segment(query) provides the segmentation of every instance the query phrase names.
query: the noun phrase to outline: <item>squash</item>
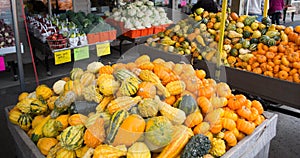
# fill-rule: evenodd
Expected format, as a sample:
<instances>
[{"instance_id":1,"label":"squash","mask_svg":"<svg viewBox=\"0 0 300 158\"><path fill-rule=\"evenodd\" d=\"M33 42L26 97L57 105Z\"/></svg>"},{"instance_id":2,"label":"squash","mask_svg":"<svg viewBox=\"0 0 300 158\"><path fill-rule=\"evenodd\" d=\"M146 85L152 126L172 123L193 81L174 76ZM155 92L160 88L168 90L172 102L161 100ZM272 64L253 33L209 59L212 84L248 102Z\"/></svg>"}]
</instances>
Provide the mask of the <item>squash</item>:
<instances>
[{"instance_id":1,"label":"squash","mask_svg":"<svg viewBox=\"0 0 300 158\"><path fill-rule=\"evenodd\" d=\"M69 117L68 118L68 123L72 126L80 125L84 125L84 124L88 118L88 117L82 114L74 114Z\"/></svg>"},{"instance_id":2,"label":"squash","mask_svg":"<svg viewBox=\"0 0 300 158\"><path fill-rule=\"evenodd\" d=\"M174 81L167 84L166 87L167 91L171 94L169 95L177 95L183 92L186 88L186 86L184 82L180 80L176 81Z\"/></svg>"},{"instance_id":3,"label":"squash","mask_svg":"<svg viewBox=\"0 0 300 158\"><path fill-rule=\"evenodd\" d=\"M84 87L82 91L83 95L83 97L86 101L100 103L103 98L103 97L100 93L98 88L94 85L89 85L85 87Z\"/></svg>"},{"instance_id":4,"label":"squash","mask_svg":"<svg viewBox=\"0 0 300 158\"><path fill-rule=\"evenodd\" d=\"M267 45L269 40L270 40L270 37L266 35L263 35L259 38L259 42L263 43L263 44Z\"/></svg>"},{"instance_id":5,"label":"squash","mask_svg":"<svg viewBox=\"0 0 300 158\"><path fill-rule=\"evenodd\" d=\"M268 27L272 24L271 21L271 19L267 16L268 17L263 17L262 22L262 24L266 25Z\"/></svg>"},{"instance_id":6,"label":"squash","mask_svg":"<svg viewBox=\"0 0 300 158\"><path fill-rule=\"evenodd\" d=\"M175 157L179 156L181 152L189 141L192 136L194 135L192 130L189 128L183 125L177 125L179 126L174 126L173 130L174 130L172 141L165 147L164 148L160 154L159 154L157 158L166 158Z\"/></svg>"},{"instance_id":7,"label":"squash","mask_svg":"<svg viewBox=\"0 0 300 158\"><path fill-rule=\"evenodd\" d=\"M227 146L232 147L236 145L237 143L237 139L233 133L232 131L225 131L224 134L224 138L222 138L226 141L226 145L229 145Z\"/></svg>"},{"instance_id":8,"label":"squash","mask_svg":"<svg viewBox=\"0 0 300 158\"><path fill-rule=\"evenodd\" d=\"M16 105L14 108L14 110L11 110L8 115L9 115L8 118L9 119L11 123L19 125L18 124L18 120L22 114L22 112L16 108L15 109Z\"/></svg>"},{"instance_id":9,"label":"squash","mask_svg":"<svg viewBox=\"0 0 300 158\"><path fill-rule=\"evenodd\" d=\"M119 82L116 81L112 78L107 78L103 79L103 81L99 83L98 81L98 83L99 89L101 93L105 96L109 96L115 94L119 88L120 86Z\"/></svg>"},{"instance_id":10,"label":"squash","mask_svg":"<svg viewBox=\"0 0 300 158\"><path fill-rule=\"evenodd\" d=\"M126 156L127 152L127 150L125 146L124 145L120 146L116 146L116 147L110 145L104 144L102 145L100 145L96 147L94 151L93 158L117 158L121 157Z\"/></svg>"},{"instance_id":11,"label":"squash","mask_svg":"<svg viewBox=\"0 0 300 158\"><path fill-rule=\"evenodd\" d=\"M153 117L157 115L158 111L158 103L156 99L146 98L142 99L138 105L138 110L141 116L144 117Z\"/></svg>"},{"instance_id":12,"label":"squash","mask_svg":"<svg viewBox=\"0 0 300 158\"><path fill-rule=\"evenodd\" d=\"M251 112L250 108L249 108L246 106L242 106L241 108L236 111L239 116L248 120L249 120L250 116L251 116Z\"/></svg>"},{"instance_id":13,"label":"squash","mask_svg":"<svg viewBox=\"0 0 300 158\"><path fill-rule=\"evenodd\" d=\"M270 38L268 42L267 43L267 44L269 47L277 45L276 44L276 43L275 39L271 38Z\"/></svg>"},{"instance_id":14,"label":"squash","mask_svg":"<svg viewBox=\"0 0 300 158\"><path fill-rule=\"evenodd\" d=\"M220 108L218 108L206 114L205 118L203 119L206 121L210 123L210 125L216 124L224 115L224 109Z\"/></svg>"},{"instance_id":15,"label":"squash","mask_svg":"<svg viewBox=\"0 0 300 158\"><path fill-rule=\"evenodd\" d=\"M203 117L200 111L198 110L192 113L187 116L184 124L188 127L191 128L199 124L203 121Z\"/></svg>"},{"instance_id":16,"label":"squash","mask_svg":"<svg viewBox=\"0 0 300 158\"><path fill-rule=\"evenodd\" d=\"M66 83L67 82L63 80L59 80L57 81L53 84L53 88L52 86L54 92L59 95L60 94L64 91L64 86Z\"/></svg>"},{"instance_id":17,"label":"squash","mask_svg":"<svg viewBox=\"0 0 300 158\"><path fill-rule=\"evenodd\" d=\"M48 108L48 107L45 101L37 100L39 99L35 99L31 102L30 106L30 110L31 114L36 115L40 115L46 112L47 112Z\"/></svg>"},{"instance_id":18,"label":"squash","mask_svg":"<svg viewBox=\"0 0 300 158\"><path fill-rule=\"evenodd\" d=\"M203 96L201 96L197 98L197 103L200 108L201 112L204 114L206 114L212 111L213 111L213 107L209 99Z\"/></svg>"},{"instance_id":19,"label":"squash","mask_svg":"<svg viewBox=\"0 0 300 158\"><path fill-rule=\"evenodd\" d=\"M62 130L63 130L68 127L69 123L68 124L68 119L70 115L68 114L63 114L65 115L61 115L56 118L56 120L60 122L62 126Z\"/></svg>"},{"instance_id":20,"label":"squash","mask_svg":"<svg viewBox=\"0 0 300 158\"><path fill-rule=\"evenodd\" d=\"M156 94L156 88L154 83L148 82L142 82L139 84L139 88L137 92L137 95L142 97L143 98L154 98Z\"/></svg>"},{"instance_id":21,"label":"squash","mask_svg":"<svg viewBox=\"0 0 300 158\"><path fill-rule=\"evenodd\" d=\"M75 150L81 147L83 143L83 139L84 133L85 128L84 125L77 125L75 126L70 126L63 130L59 137L60 137L60 140L62 147L68 150Z\"/></svg>"},{"instance_id":22,"label":"squash","mask_svg":"<svg viewBox=\"0 0 300 158\"><path fill-rule=\"evenodd\" d=\"M133 115L130 115L124 120L119 128L112 145L114 146L121 145L125 145L128 147L130 146L138 140L142 135L144 131L146 125L145 121L141 116L136 114L131 114Z\"/></svg>"},{"instance_id":23,"label":"squash","mask_svg":"<svg viewBox=\"0 0 300 158\"><path fill-rule=\"evenodd\" d=\"M23 130L27 131L29 130L31 126L32 118L29 114L21 114L18 119L18 124Z\"/></svg>"},{"instance_id":24,"label":"squash","mask_svg":"<svg viewBox=\"0 0 300 158\"><path fill-rule=\"evenodd\" d=\"M91 149L93 148L89 148L89 147L85 145L80 148L75 150L76 156L80 158L84 158L85 154Z\"/></svg>"},{"instance_id":25,"label":"squash","mask_svg":"<svg viewBox=\"0 0 300 158\"><path fill-rule=\"evenodd\" d=\"M211 148L209 152L209 153L215 157L221 157L224 153L225 155L226 149L225 141L223 139L219 138L213 138L211 142Z\"/></svg>"},{"instance_id":26,"label":"squash","mask_svg":"<svg viewBox=\"0 0 300 158\"><path fill-rule=\"evenodd\" d=\"M35 91L36 93L37 98L42 98L43 100L47 100L49 98L53 95L53 92L48 86L44 85L39 85L36 89Z\"/></svg>"},{"instance_id":27,"label":"squash","mask_svg":"<svg viewBox=\"0 0 300 158\"><path fill-rule=\"evenodd\" d=\"M146 144L145 144L142 142L135 142L132 146L128 148L127 157L128 158L151 158L151 154L149 149Z\"/></svg>"},{"instance_id":28,"label":"squash","mask_svg":"<svg viewBox=\"0 0 300 158\"><path fill-rule=\"evenodd\" d=\"M94 73L94 74L99 72L99 69L103 66L105 66L100 62L95 61L87 65L87 72L89 72Z\"/></svg>"},{"instance_id":29,"label":"squash","mask_svg":"<svg viewBox=\"0 0 300 158\"><path fill-rule=\"evenodd\" d=\"M198 106L196 100L190 95L184 95L180 98L179 98L175 104L175 108L176 107L184 111L186 115L190 115L189 114L194 112L197 110L198 110Z\"/></svg>"},{"instance_id":30,"label":"squash","mask_svg":"<svg viewBox=\"0 0 300 158\"><path fill-rule=\"evenodd\" d=\"M87 130L86 128L86 130L83 137L84 143L87 146L93 148L95 148L103 142L105 141L105 136L106 136L105 132L104 123L105 123L103 118L97 117L101 115L98 115L96 114L92 116L96 116L95 121L93 117L90 117L89 118L87 122L91 121L90 119L92 118L92 122L94 123L89 123L92 125L88 125L88 127L86 123Z\"/></svg>"},{"instance_id":31,"label":"squash","mask_svg":"<svg viewBox=\"0 0 300 158\"><path fill-rule=\"evenodd\" d=\"M126 96L123 96L119 97L113 100L108 104L107 109L108 110L110 114L112 114L117 111L120 110L124 110L128 111L130 109L134 106L138 104L141 100L141 97L140 96L132 97Z\"/></svg>"},{"instance_id":32,"label":"squash","mask_svg":"<svg viewBox=\"0 0 300 158\"><path fill-rule=\"evenodd\" d=\"M49 119L45 124L43 127L42 131L43 135L43 136L48 137L55 137L59 135L59 131L63 130L62 129L62 124L58 121L54 119Z\"/></svg>"},{"instance_id":33,"label":"squash","mask_svg":"<svg viewBox=\"0 0 300 158\"><path fill-rule=\"evenodd\" d=\"M80 79L80 83L81 83L83 87L88 86L94 83L95 81L95 75L91 72L84 72L81 77Z\"/></svg>"},{"instance_id":34,"label":"squash","mask_svg":"<svg viewBox=\"0 0 300 158\"><path fill-rule=\"evenodd\" d=\"M178 125L182 124L185 120L186 119L186 115L185 112L180 109L173 107L170 105L166 103L159 100L158 102L159 106L159 110L162 116L164 116L169 119L172 123L174 125Z\"/></svg>"},{"instance_id":35,"label":"squash","mask_svg":"<svg viewBox=\"0 0 300 158\"><path fill-rule=\"evenodd\" d=\"M27 92L23 92L18 96L18 100L19 102L24 99L28 97L29 93Z\"/></svg>"},{"instance_id":36,"label":"squash","mask_svg":"<svg viewBox=\"0 0 300 158\"><path fill-rule=\"evenodd\" d=\"M104 74L113 74L114 69L111 67L113 66L107 65L103 66L99 69L99 75Z\"/></svg>"},{"instance_id":37,"label":"squash","mask_svg":"<svg viewBox=\"0 0 300 158\"><path fill-rule=\"evenodd\" d=\"M156 116L158 117L153 117L148 120L146 124L145 135L145 141L147 145L150 149L151 151L159 149L165 146L171 142L174 130L173 132L172 124L167 117L163 116Z\"/></svg>"},{"instance_id":38,"label":"squash","mask_svg":"<svg viewBox=\"0 0 300 158\"><path fill-rule=\"evenodd\" d=\"M64 85L64 92L72 91L73 89L73 80L71 80L67 81Z\"/></svg>"},{"instance_id":39,"label":"squash","mask_svg":"<svg viewBox=\"0 0 300 158\"><path fill-rule=\"evenodd\" d=\"M58 142L56 145L51 148L50 149L47 155L47 158L56 158L56 155L59 150L62 149L61 142Z\"/></svg>"},{"instance_id":40,"label":"squash","mask_svg":"<svg viewBox=\"0 0 300 158\"><path fill-rule=\"evenodd\" d=\"M114 140L119 128L123 122L129 115L129 113L125 110L119 110L117 111L112 115L109 126L107 130L107 134L106 141L107 143L112 144Z\"/></svg>"},{"instance_id":41,"label":"squash","mask_svg":"<svg viewBox=\"0 0 300 158\"><path fill-rule=\"evenodd\" d=\"M37 143L39 139L43 137L42 133L43 127L48 120L51 119L50 115L49 115L43 119L36 127L37 128L34 128L32 132L31 139L33 142Z\"/></svg>"},{"instance_id":42,"label":"squash","mask_svg":"<svg viewBox=\"0 0 300 158\"><path fill-rule=\"evenodd\" d=\"M251 106L252 104L252 108L253 107L257 110L259 115L261 115L264 111L264 109L262 105L259 101L255 100L253 100Z\"/></svg>"},{"instance_id":43,"label":"squash","mask_svg":"<svg viewBox=\"0 0 300 158\"><path fill-rule=\"evenodd\" d=\"M16 104L16 108L17 108L23 113L30 113L30 105L33 100L36 100L34 99L30 98L26 98L22 100Z\"/></svg>"},{"instance_id":44,"label":"squash","mask_svg":"<svg viewBox=\"0 0 300 158\"><path fill-rule=\"evenodd\" d=\"M228 98L232 95L231 90L227 83L221 82L217 84L216 87L216 92L217 96L222 97Z\"/></svg>"},{"instance_id":45,"label":"squash","mask_svg":"<svg viewBox=\"0 0 300 158\"><path fill-rule=\"evenodd\" d=\"M125 96L131 96L135 94L138 90L139 86L139 79L136 77L130 77L126 78L123 82L122 80L122 83L119 90L120 90L120 93Z\"/></svg>"},{"instance_id":46,"label":"squash","mask_svg":"<svg viewBox=\"0 0 300 158\"><path fill-rule=\"evenodd\" d=\"M60 96L55 100L54 104L55 106L53 111L51 111L50 116L51 114L51 118L55 118L59 116L59 115L67 110L68 110L68 109L75 100L77 98L75 98L76 96L74 92L70 91L69 91L65 93L63 93L65 94Z\"/></svg>"},{"instance_id":47,"label":"squash","mask_svg":"<svg viewBox=\"0 0 300 158\"><path fill-rule=\"evenodd\" d=\"M244 119L238 119L236 122L236 126L239 131L244 133L248 135L249 135L254 131L255 127L255 123L247 121Z\"/></svg>"},{"instance_id":48,"label":"squash","mask_svg":"<svg viewBox=\"0 0 300 158\"><path fill-rule=\"evenodd\" d=\"M204 134L208 132L209 132L210 128L210 124L207 122L202 122L196 126L193 130L193 132L195 135L198 134Z\"/></svg>"},{"instance_id":49,"label":"squash","mask_svg":"<svg viewBox=\"0 0 300 158\"><path fill-rule=\"evenodd\" d=\"M244 105L246 103L247 99L244 95L240 94L237 95L229 97L228 102L228 107L233 110L236 110L241 108L243 104Z\"/></svg>"},{"instance_id":50,"label":"squash","mask_svg":"<svg viewBox=\"0 0 300 158\"><path fill-rule=\"evenodd\" d=\"M96 111L99 112L103 112L106 108L109 103L114 99L114 96L105 96L101 101L96 108Z\"/></svg>"},{"instance_id":51,"label":"squash","mask_svg":"<svg viewBox=\"0 0 300 158\"><path fill-rule=\"evenodd\" d=\"M66 149L64 148L62 148L58 150L56 154L56 158L76 158L76 154L75 151Z\"/></svg>"},{"instance_id":52,"label":"squash","mask_svg":"<svg viewBox=\"0 0 300 158\"><path fill-rule=\"evenodd\" d=\"M221 118L222 127L230 131L235 129L236 128L236 124L235 121L229 118Z\"/></svg>"},{"instance_id":53,"label":"squash","mask_svg":"<svg viewBox=\"0 0 300 158\"><path fill-rule=\"evenodd\" d=\"M80 80L81 76L85 73L84 72L81 68L73 68L70 73L70 76L71 80Z\"/></svg>"},{"instance_id":54,"label":"squash","mask_svg":"<svg viewBox=\"0 0 300 158\"><path fill-rule=\"evenodd\" d=\"M43 155L48 155L49 152L51 148L55 146L58 142L58 140L54 138L42 138L37 142L37 146L40 151Z\"/></svg>"},{"instance_id":55,"label":"squash","mask_svg":"<svg viewBox=\"0 0 300 158\"><path fill-rule=\"evenodd\" d=\"M198 134L194 136L189 140L189 141L184 148L183 153L182 151L181 157L191 158L196 157L202 157L207 154L208 154L211 147L211 143L208 137L202 134Z\"/></svg>"},{"instance_id":56,"label":"squash","mask_svg":"<svg viewBox=\"0 0 300 158\"><path fill-rule=\"evenodd\" d=\"M117 80L122 82L123 81L127 78L129 77L133 77L137 78L137 76L133 73L130 71L126 69L118 69L114 71L113 74L113 75ZM140 83L140 80L139 81Z\"/></svg>"},{"instance_id":57,"label":"squash","mask_svg":"<svg viewBox=\"0 0 300 158\"><path fill-rule=\"evenodd\" d=\"M54 104L54 103L58 97L59 96L51 96L47 101L47 105L49 110L52 111L53 110L55 105Z\"/></svg>"},{"instance_id":58,"label":"squash","mask_svg":"<svg viewBox=\"0 0 300 158\"><path fill-rule=\"evenodd\" d=\"M238 119L238 115L235 113L236 112L229 109L225 109L224 112L224 116L222 117L232 119L234 121L236 121Z\"/></svg>"},{"instance_id":59,"label":"squash","mask_svg":"<svg viewBox=\"0 0 300 158\"><path fill-rule=\"evenodd\" d=\"M244 31L243 32L243 38L249 38L251 36L251 32L246 30Z\"/></svg>"}]
</instances>

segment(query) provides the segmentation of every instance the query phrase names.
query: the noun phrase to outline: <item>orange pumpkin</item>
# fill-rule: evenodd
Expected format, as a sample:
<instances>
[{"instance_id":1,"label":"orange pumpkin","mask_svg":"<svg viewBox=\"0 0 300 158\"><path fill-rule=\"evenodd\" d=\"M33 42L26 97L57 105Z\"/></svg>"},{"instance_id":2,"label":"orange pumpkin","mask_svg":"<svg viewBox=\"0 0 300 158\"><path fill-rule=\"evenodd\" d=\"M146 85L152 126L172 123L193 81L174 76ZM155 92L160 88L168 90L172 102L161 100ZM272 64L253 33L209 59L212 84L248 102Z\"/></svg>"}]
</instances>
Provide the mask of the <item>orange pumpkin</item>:
<instances>
[{"instance_id":1,"label":"orange pumpkin","mask_svg":"<svg viewBox=\"0 0 300 158\"><path fill-rule=\"evenodd\" d=\"M219 97L223 97L228 98L232 95L230 87L228 86L229 85L223 82L221 82L217 84L216 87L216 92Z\"/></svg>"},{"instance_id":2,"label":"orange pumpkin","mask_svg":"<svg viewBox=\"0 0 300 158\"><path fill-rule=\"evenodd\" d=\"M99 70L99 74L112 74L114 69L113 68L113 67L109 65L104 65L106 66L102 66Z\"/></svg>"},{"instance_id":3,"label":"orange pumpkin","mask_svg":"<svg viewBox=\"0 0 300 158\"><path fill-rule=\"evenodd\" d=\"M147 63L143 63L137 66L142 70L148 70L152 71L154 67L154 64L150 62L145 62Z\"/></svg>"},{"instance_id":4,"label":"orange pumpkin","mask_svg":"<svg viewBox=\"0 0 300 158\"><path fill-rule=\"evenodd\" d=\"M210 125L210 132L214 134L219 134L217 133L221 132L222 128L223 128L221 120L219 119L218 121Z\"/></svg>"},{"instance_id":5,"label":"orange pumpkin","mask_svg":"<svg viewBox=\"0 0 300 158\"><path fill-rule=\"evenodd\" d=\"M241 108L243 104L244 105L246 103L247 99L244 95L240 94L237 95L233 96L231 96L228 100L228 107L233 110L236 110Z\"/></svg>"},{"instance_id":6,"label":"orange pumpkin","mask_svg":"<svg viewBox=\"0 0 300 158\"><path fill-rule=\"evenodd\" d=\"M249 120L249 119L251 115L251 111L248 107L244 106L241 107L241 108L236 111L238 115L248 120Z\"/></svg>"},{"instance_id":7,"label":"orange pumpkin","mask_svg":"<svg viewBox=\"0 0 300 158\"><path fill-rule=\"evenodd\" d=\"M256 108L252 107L250 109L251 113L250 118L249 116L248 121L252 121L256 120L259 115L258 110Z\"/></svg>"},{"instance_id":8,"label":"orange pumpkin","mask_svg":"<svg viewBox=\"0 0 300 158\"><path fill-rule=\"evenodd\" d=\"M238 119L236 122L237 128L239 131L244 133L248 135L249 135L254 131L255 127L255 123L247 121L244 119Z\"/></svg>"},{"instance_id":9,"label":"orange pumpkin","mask_svg":"<svg viewBox=\"0 0 300 158\"><path fill-rule=\"evenodd\" d=\"M233 128L235 129L231 130L235 136L236 137L238 137L239 133L240 133L237 128Z\"/></svg>"},{"instance_id":10,"label":"orange pumpkin","mask_svg":"<svg viewBox=\"0 0 300 158\"><path fill-rule=\"evenodd\" d=\"M209 132L210 126L211 125L207 122L202 122L196 126L193 130L193 131L195 135L198 134L204 134L208 132Z\"/></svg>"},{"instance_id":11,"label":"orange pumpkin","mask_svg":"<svg viewBox=\"0 0 300 158\"><path fill-rule=\"evenodd\" d=\"M253 100L251 106L255 108L258 112L259 116L260 115L264 112L264 108L260 102L256 100Z\"/></svg>"},{"instance_id":12,"label":"orange pumpkin","mask_svg":"<svg viewBox=\"0 0 300 158\"><path fill-rule=\"evenodd\" d=\"M154 83L148 82L142 82L139 84L139 88L137 94L137 95L142 97L145 98L154 98L156 94L156 88Z\"/></svg>"},{"instance_id":13,"label":"orange pumpkin","mask_svg":"<svg viewBox=\"0 0 300 158\"><path fill-rule=\"evenodd\" d=\"M192 113L187 116L185 121L184 123L187 127L191 128L199 124L203 121L203 117L199 110L196 111Z\"/></svg>"},{"instance_id":14,"label":"orange pumpkin","mask_svg":"<svg viewBox=\"0 0 300 158\"><path fill-rule=\"evenodd\" d=\"M200 79L202 80L203 79L206 77L206 72L205 71L201 69L202 70L195 70L196 76Z\"/></svg>"},{"instance_id":15,"label":"orange pumpkin","mask_svg":"<svg viewBox=\"0 0 300 158\"><path fill-rule=\"evenodd\" d=\"M229 109L225 109L224 112L224 116L222 117L227 118L234 120L235 122L238 118L238 115L233 111Z\"/></svg>"},{"instance_id":16,"label":"orange pumpkin","mask_svg":"<svg viewBox=\"0 0 300 158\"><path fill-rule=\"evenodd\" d=\"M300 33L300 25L297 25L294 29L295 32Z\"/></svg>"},{"instance_id":17,"label":"orange pumpkin","mask_svg":"<svg viewBox=\"0 0 300 158\"><path fill-rule=\"evenodd\" d=\"M165 98L164 102L168 103L166 104L173 105L176 101L176 97L173 95L170 96Z\"/></svg>"},{"instance_id":18,"label":"orange pumpkin","mask_svg":"<svg viewBox=\"0 0 300 158\"><path fill-rule=\"evenodd\" d=\"M207 114L209 112L213 111L213 107L211 103L208 98L207 98L203 96L197 98L197 102L198 106L201 108L202 113Z\"/></svg>"},{"instance_id":19,"label":"orange pumpkin","mask_svg":"<svg viewBox=\"0 0 300 158\"><path fill-rule=\"evenodd\" d=\"M245 136L245 134L241 132L240 131L237 137L236 135L236 137L238 141L242 140Z\"/></svg>"},{"instance_id":20,"label":"orange pumpkin","mask_svg":"<svg viewBox=\"0 0 300 158\"><path fill-rule=\"evenodd\" d=\"M227 129L228 130L234 130L236 128L236 124L235 121L229 118L221 118L221 120L223 128Z\"/></svg>"},{"instance_id":21,"label":"orange pumpkin","mask_svg":"<svg viewBox=\"0 0 300 158\"><path fill-rule=\"evenodd\" d=\"M256 120L254 120L255 125L258 126L265 120L265 117L263 115L259 115Z\"/></svg>"},{"instance_id":22,"label":"orange pumpkin","mask_svg":"<svg viewBox=\"0 0 300 158\"><path fill-rule=\"evenodd\" d=\"M233 132L231 131L225 131L224 134L224 138L223 138L226 142L227 145L231 147L235 146L237 143L237 139Z\"/></svg>"},{"instance_id":23,"label":"orange pumpkin","mask_svg":"<svg viewBox=\"0 0 300 158\"><path fill-rule=\"evenodd\" d=\"M208 85L206 86L200 86L198 90L198 95L199 97L203 96L209 99L215 92L215 91L214 87Z\"/></svg>"},{"instance_id":24,"label":"orange pumpkin","mask_svg":"<svg viewBox=\"0 0 300 158\"><path fill-rule=\"evenodd\" d=\"M119 145L123 145L130 146L138 140L143 133L145 129L146 124L144 119L139 115L136 114L132 114L125 119L119 128L112 145L114 146Z\"/></svg>"}]
</instances>

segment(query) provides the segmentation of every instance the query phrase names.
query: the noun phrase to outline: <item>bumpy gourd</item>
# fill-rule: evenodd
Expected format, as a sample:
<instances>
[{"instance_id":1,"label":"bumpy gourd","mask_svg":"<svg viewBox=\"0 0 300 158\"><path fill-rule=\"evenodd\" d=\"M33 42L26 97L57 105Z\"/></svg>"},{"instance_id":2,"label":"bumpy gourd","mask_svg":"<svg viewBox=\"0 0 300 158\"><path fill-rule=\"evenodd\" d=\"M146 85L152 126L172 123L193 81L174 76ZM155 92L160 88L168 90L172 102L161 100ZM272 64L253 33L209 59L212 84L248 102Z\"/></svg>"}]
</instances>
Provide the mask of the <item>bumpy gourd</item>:
<instances>
[{"instance_id":1,"label":"bumpy gourd","mask_svg":"<svg viewBox=\"0 0 300 158\"><path fill-rule=\"evenodd\" d=\"M21 112L26 113L30 113L30 106L31 102L35 100L36 99L26 98L22 100L16 104L16 106Z\"/></svg>"},{"instance_id":2,"label":"bumpy gourd","mask_svg":"<svg viewBox=\"0 0 300 158\"><path fill-rule=\"evenodd\" d=\"M155 150L161 148L165 146L170 142L171 142L173 133L174 132L172 126L173 128L172 124L167 117L163 116L156 116L158 117L153 117L148 120L146 126L145 133L145 137L146 143L150 149L151 150Z\"/></svg>"},{"instance_id":3,"label":"bumpy gourd","mask_svg":"<svg viewBox=\"0 0 300 158\"><path fill-rule=\"evenodd\" d=\"M184 82L180 80L176 80L178 81L174 81L167 84L166 87L167 91L172 95L177 95L182 93L186 88L186 86Z\"/></svg>"},{"instance_id":4,"label":"bumpy gourd","mask_svg":"<svg viewBox=\"0 0 300 158\"><path fill-rule=\"evenodd\" d=\"M85 128L84 125L78 125L76 126L70 126L65 129L65 131L64 129L60 135L60 140L62 144L62 148L63 147L68 150L75 150L81 147L83 143L83 137Z\"/></svg>"},{"instance_id":5,"label":"bumpy gourd","mask_svg":"<svg viewBox=\"0 0 300 158\"><path fill-rule=\"evenodd\" d=\"M151 154L149 148L148 149L147 145L142 142L137 142L132 145L132 146L128 148L127 157L128 158L151 158Z\"/></svg>"},{"instance_id":6,"label":"bumpy gourd","mask_svg":"<svg viewBox=\"0 0 300 158\"><path fill-rule=\"evenodd\" d=\"M37 98L42 98L43 100L47 100L49 98L53 95L53 92L48 86L44 85L39 85L36 89L36 94Z\"/></svg>"},{"instance_id":7,"label":"bumpy gourd","mask_svg":"<svg viewBox=\"0 0 300 158\"><path fill-rule=\"evenodd\" d=\"M63 130L62 129L62 124L58 121L54 119L51 119L47 121L43 127L42 132L43 130L43 135L46 137L55 137L59 135L59 131Z\"/></svg>"},{"instance_id":8,"label":"bumpy gourd","mask_svg":"<svg viewBox=\"0 0 300 158\"><path fill-rule=\"evenodd\" d=\"M144 98L143 101L142 99L138 105L138 110L141 116L144 117L153 117L157 115L158 111L158 103L155 99L149 98Z\"/></svg>"},{"instance_id":9,"label":"bumpy gourd","mask_svg":"<svg viewBox=\"0 0 300 158\"><path fill-rule=\"evenodd\" d=\"M118 110L127 110L127 111L135 105L138 104L141 99L141 97L140 96L132 97L126 96L123 96L119 97L113 100L108 104L107 109L108 110L110 114L112 114Z\"/></svg>"},{"instance_id":10,"label":"bumpy gourd","mask_svg":"<svg viewBox=\"0 0 300 158\"><path fill-rule=\"evenodd\" d=\"M117 90L118 90L120 86L119 82L118 82L112 78L107 78L103 79L103 81L99 82L98 83L99 89L101 93L105 96L109 96L115 94Z\"/></svg>"},{"instance_id":11,"label":"bumpy gourd","mask_svg":"<svg viewBox=\"0 0 300 158\"><path fill-rule=\"evenodd\" d=\"M32 114L36 115L40 115L44 113L48 110L48 107L45 101L41 101L41 100L36 99L32 101L30 105L30 110Z\"/></svg>"}]
</instances>

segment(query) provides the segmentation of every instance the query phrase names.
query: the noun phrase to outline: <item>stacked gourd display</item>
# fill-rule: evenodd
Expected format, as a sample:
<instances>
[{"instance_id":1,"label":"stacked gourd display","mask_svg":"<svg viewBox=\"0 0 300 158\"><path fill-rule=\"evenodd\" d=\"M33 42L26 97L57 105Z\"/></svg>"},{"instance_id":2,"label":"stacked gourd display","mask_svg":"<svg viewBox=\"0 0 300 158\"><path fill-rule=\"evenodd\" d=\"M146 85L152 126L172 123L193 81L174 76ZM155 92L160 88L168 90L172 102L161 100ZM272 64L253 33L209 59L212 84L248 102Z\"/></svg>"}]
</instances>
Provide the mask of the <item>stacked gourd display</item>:
<instances>
[{"instance_id":1,"label":"stacked gourd display","mask_svg":"<svg viewBox=\"0 0 300 158\"><path fill-rule=\"evenodd\" d=\"M262 22L256 21L256 16L243 15L239 16L233 12L229 12L227 16L223 49L220 53L222 61L225 66L229 66L267 76L298 83L300 82L300 61L298 47L300 43L298 38L300 31L300 25L294 28L271 24L270 18L263 18ZM159 33L152 38L148 40L148 45L161 48L164 50L172 52L179 52L179 54L191 54L201 60L203 58L208 61L216 62L217 47L217 43L219 40L221 13L210 13L200 8L190 15L191 19L184 19L172 28Z\"/></svg>"},{"instance_id":2,"label":"stacked gourd display","mask_svg":"<svg viewBox=\"0 0 300 158\"><path fill-rule=\"evenodd\" d=\"M212 156L219 157L245 137L253 132L256 126L260 125L265 119L262 114L264 110L260 102L255 100L251 101L241 94L232 94L230 87L225 83L216 83L213 79L205 78L206 74L204 70L194 70L190 64L176 64L172 62L167 62L158 58L151 62L149 56L143 55L128 64L118 63L111 66L95 62L89 64L86 71L74 67L69 78L55 82L52 89L44 85L38 86L35 91L29 94L25 92L19 95L19 101L9 113L9 120L23 129L46 157L82 157L86 156L95 158L102 157L126 157L131 158L144 157L193 157ZM97 104L96 109L86 116L76 111L76 101L85 101Z\"/></svg>"}]
</instances>

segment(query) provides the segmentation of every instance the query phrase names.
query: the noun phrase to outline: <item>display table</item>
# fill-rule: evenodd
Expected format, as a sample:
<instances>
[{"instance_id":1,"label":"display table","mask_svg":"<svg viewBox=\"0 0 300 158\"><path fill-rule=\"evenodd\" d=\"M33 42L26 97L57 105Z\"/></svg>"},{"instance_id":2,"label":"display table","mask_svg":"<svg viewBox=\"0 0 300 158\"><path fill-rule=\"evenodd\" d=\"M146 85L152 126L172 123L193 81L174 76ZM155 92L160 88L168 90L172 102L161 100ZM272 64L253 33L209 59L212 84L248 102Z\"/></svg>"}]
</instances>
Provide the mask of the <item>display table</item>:
<instances>
[{"instance_id":1,"label":"display table","mask_svg":"<svg viewBox=\"0 0 300 158\"><path fill-rule=\"evenodd\" d=\"M265 111L264 115L267 119L260 125L259 125L251 135L247 136L242 140L234 147L226 152L221 158L251 158L255 157L260 158L267 158L269 151L269 147L271 140L275 137L276 133L276 127L277 123L278 115ZM23 130L18 126L11 123L7 121L9 129L11 133L16 144L16 149L17 149L16 153L18 158L40 158L44 157L40 152L36 145L35 145ZM14 106L10 106L5 108L6 118L8 118L8 111Z\"/></svg>"}]
</instances>

